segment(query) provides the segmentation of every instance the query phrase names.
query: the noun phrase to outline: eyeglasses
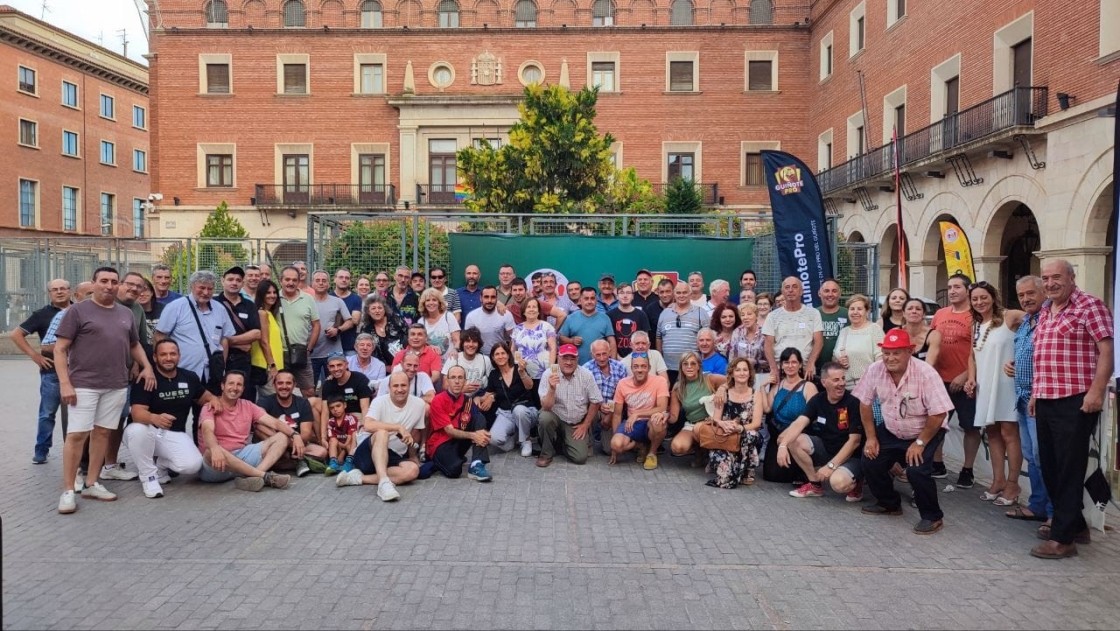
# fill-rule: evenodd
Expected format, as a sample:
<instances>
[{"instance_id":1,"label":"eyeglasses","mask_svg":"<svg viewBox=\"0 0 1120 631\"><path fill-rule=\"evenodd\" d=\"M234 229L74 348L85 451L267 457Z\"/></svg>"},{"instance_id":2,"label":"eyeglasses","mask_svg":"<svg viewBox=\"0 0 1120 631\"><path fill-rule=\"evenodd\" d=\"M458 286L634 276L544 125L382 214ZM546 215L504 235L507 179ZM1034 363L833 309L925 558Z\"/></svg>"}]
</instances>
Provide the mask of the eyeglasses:
<instances>
[{"instance_id":1,"label":"eyeglasses","mask_svg":"<svg viewBox=\"0 0 1120 631\"><path fill-rule=\"evenodd\" d=\"M433 280L437 280L444 279L446 275L440 274L430 274L430 279Z\"/></svg>"},{"instance_id":2,"label":"eyeglasses","mask_svg":"<svg viewBox=\"0 0 1120 631\"><path fill-rule=\"evenodd\" d=\"M981 288L986 289L993 289L995 288L986 281L980 281L970 285L969 289Z\"/></svg>"}]
</instances>

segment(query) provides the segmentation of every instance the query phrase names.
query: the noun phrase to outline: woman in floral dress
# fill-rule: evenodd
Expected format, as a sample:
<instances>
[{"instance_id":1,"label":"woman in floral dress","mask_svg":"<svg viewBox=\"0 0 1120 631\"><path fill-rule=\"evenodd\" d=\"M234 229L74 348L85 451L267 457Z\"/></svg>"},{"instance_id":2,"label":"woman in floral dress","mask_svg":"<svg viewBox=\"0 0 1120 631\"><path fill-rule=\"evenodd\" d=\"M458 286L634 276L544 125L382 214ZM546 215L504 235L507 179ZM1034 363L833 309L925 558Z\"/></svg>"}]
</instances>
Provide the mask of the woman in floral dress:
<instances>
[{"instance_id":1,"label":"woman in floral dress","mask_svg":"<svg viewBox=\"0 0 1120 631\"><path fill-rule=\"evenodd\" d=\"M754 378L752 362L744 357L738 357L729 363L726 390L726 400L723 405L722 418L718 423L724 430L741 434L739 451L710 450L709 455L709 470L714 476L706 485L718 488L731 489L744 482L748 486L754 483L754 471L758 464L758 449L763 410L763 395L753 388Z\"/></svg>"}]
</instances>

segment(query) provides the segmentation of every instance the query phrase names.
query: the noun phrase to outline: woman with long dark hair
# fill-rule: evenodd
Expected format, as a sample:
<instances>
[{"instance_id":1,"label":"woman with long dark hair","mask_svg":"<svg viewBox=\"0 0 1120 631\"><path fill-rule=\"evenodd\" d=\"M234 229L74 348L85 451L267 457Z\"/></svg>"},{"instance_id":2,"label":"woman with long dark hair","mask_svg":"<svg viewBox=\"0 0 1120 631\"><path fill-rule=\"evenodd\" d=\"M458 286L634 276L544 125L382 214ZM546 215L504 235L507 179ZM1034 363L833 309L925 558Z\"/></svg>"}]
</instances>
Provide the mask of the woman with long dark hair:
<instances>
[{"instance_id":1,"label":"woman with long dark hair","mask_svg":"<svg viewBox=\"0 0 1120 631\"><path fill-rule=\"evenodd\" d=\"M375 346L374 355L387 366L391 366L395 355L406 346L407 334L407 328L404 323L395 313L383 297L376 292L372 292L366 299L363 305L362 317L359 326L358 333L368 333L374 338Z\"/></svg>"},{"instance_id":2,"label":"woman with long dark hair","mask_svg":"<svg viewBox=\"0 0 1120 631\"><path fill-rule=\"evenodd\" d=\"M280 295L280 288L272 280L261 280L254 298L254 302L258 309L261 328L261 337L253 343L250 351L252 380L258 387L258 395L265 396L274 393L272 382L277 372L284 367L283 354L283 341L279 323Z\"/></svg>"}]
</instances>

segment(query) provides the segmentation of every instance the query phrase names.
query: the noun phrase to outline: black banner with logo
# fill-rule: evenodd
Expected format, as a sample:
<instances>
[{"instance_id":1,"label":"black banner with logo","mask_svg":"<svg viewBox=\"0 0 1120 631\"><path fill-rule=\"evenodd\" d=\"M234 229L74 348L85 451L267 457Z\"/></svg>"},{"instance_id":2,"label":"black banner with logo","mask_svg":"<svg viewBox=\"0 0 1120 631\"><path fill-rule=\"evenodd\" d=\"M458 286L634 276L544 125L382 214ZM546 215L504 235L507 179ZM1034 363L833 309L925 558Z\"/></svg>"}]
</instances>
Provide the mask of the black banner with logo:
<instances>
[{"instance_id":1,"label":"black banner with logo","mask_svg":"<svg viewBox=\"0 0 1120 631\"><path fill-rule=\"evenodd\" d=\"M798 277L803 283L802 303L819 307L818 292L824 281L831 277L833 268L830 241L820 189L809 167L793 155L781 151L762 150L763 168L772 208L781 275L783 279L790 276Z\"/></svg>"}]
</instances>

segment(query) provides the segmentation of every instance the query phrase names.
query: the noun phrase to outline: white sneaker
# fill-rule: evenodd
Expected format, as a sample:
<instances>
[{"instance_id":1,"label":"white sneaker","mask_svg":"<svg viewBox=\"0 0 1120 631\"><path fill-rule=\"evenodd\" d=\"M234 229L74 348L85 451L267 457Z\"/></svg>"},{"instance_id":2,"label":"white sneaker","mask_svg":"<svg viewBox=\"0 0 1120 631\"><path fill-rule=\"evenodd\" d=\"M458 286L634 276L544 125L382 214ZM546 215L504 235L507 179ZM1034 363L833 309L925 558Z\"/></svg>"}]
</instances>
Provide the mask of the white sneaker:
<instances>
[{"instance_id":1,"label":"white sneaker","mask_svg":"<svg viewBox=\"0 0 1120 631\"><path fill-rule=\"evenodd\" d=\"M104 466L100 474L100 479L126 481L134 480L139 477L138 473L126 470L121 465L114 465Z\"/></svg>"},{"instance_id":2,"label":"white sneaker","mask_svg":"<svg viewBox=\"0 0 1120 631\"><path fill-rule=\"evenodd\" d=\"M521 456L526 457L532 457L532 441L525 441L521 443Z\"/></svg>"},{"instance_id":3,"label":"white sneaker","mask_svg":"<svg viewBox=\"0 0 1120 631\"><path fill-rule=\"evenodd\" d=\"M153 476L142 482L143 491L146 497L151 499L162 498L164 494L160 483L156 477Z\"/></svg>"},{"instance_id":4,"label":"white sneaker","mask_svg":"<svg viewBox=\"0 0 1120 631\"><path fill-rule=\"evenodd\" d=\"M358 486L362 485L362 472L356 468L350 471L338 474L335 479L337 487L352 486Z\"/></svg>"},{"instance_id":5,"label":"white sneaker","mask_svg":"<svg viewBox=\"0 0 1120 631\"><path fill-rule=\"evenodd\" d=\"M378 485L377 495L382 501L387 502L398 500L400 496L393 483L389 480L383 480Z\"/></svg>"},{"instance_id":6,"label":"white sneaker","mask_svg":"<svg viewBox=\"0 0 1120 631\"><path fill-rule=\"evenodd\" d=\"M58 512L61 514L69 514L74 513L77 509L76 495L74 491L70 491L68 490L61 495L58 507Z\"/></svg>"},{"instance_id":7,"label":"white sneaker","mask_svg":"<svg viewBox=\"0 0 1120 631\"><path fill-rule=\"evenodd\" d=\"M84 484L85 474L79 471L75 477L74 488L74 493L81 493L85 487L84 488Z\"/></svg>"},{"instance_id":8,"label":"white sneaker","mask_svg":"<svg viewBox=\"0 0 1120 631\"><path fill-rule=\"evenodd\" d=\"M85 487L81 492L81 496L85 498L95 499L103 501L114 501L117 499L117 495L109 491L99 482L98 482L93 485Z\"/></svg>"},{"instance_id":9,"label":"white sneaker","mask_svg":"<svg viewBox=\"0 0 1120 631\"><path fill-rule=\"evenodd\" d=\"M165 468L157 466L157 471L156 478L159 484L169 484L172 478L169 474L169 470Z\"/></svg>"}]
</instances>

